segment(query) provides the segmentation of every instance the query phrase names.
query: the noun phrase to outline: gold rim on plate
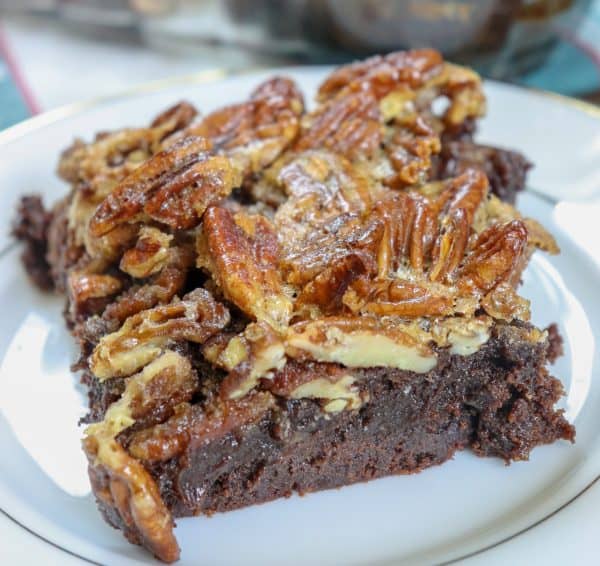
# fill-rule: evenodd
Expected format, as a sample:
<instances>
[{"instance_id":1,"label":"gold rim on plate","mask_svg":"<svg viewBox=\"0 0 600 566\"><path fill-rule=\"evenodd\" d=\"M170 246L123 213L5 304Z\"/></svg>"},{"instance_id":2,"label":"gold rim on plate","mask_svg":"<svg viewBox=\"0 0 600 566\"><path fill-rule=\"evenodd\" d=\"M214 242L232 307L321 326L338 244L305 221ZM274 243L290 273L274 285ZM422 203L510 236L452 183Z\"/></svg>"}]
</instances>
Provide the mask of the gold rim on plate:
<instances>
[{"instance_id":1,"label":"gold rim on plate","mask_svg":"<svg viewBox=\"0 0 600 566\"><path fill-rule=\"evenodd\" d=\"M0 131L0 145L10 143L34 131L92 109L140 95L155 93L167 90L177 85L211 84L229 78L251 74L269 70L267 66L254 66L243 70L234 70L222 68L210 69L191 74L142 83L138 85L115 93L77 102L66 104L39 114ZM496 81L486 81L495 82L546 98L567 106L600 120L600 106L568 96L538 88ZM319 68L319 66L291 66L280 68L286 72L302 69ZM277 67L271 70L278 71Z\"/></svg>"}]
</instances>

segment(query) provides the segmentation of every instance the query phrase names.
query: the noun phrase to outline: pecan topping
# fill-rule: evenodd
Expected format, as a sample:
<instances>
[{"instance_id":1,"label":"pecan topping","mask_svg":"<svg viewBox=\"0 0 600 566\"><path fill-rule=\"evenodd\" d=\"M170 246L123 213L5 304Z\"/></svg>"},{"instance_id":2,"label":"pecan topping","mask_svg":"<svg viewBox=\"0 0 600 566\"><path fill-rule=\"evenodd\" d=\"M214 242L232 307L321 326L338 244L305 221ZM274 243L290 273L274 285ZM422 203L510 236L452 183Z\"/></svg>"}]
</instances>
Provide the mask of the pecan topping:
<instances>
[{"instance_id":1,"label":"pecan topping","mask_svg":"<svg viewBox=\"0 0 600 566\"><path fill-rule=\"evenodd\" d=\"M173 236L162 232L156 228L148 227L143 227L140 231L135 247L128 250L121 259L120 266L121 270L136 278L145 278L154 274L164 268L169 257L169 249Z\"/></svg>"},{"instance_id":2,"label":"pecan topping","mask_svg":"<svg viewBox=\"0 0 600 566\"><path fill-rule=\"evenodd\" d=\"M133 287L121 295L104 310L103 317L108 320L115 320L121 323L128 317L144 310L152 308L156 305L169 303L175 295L179 293L184 286L188 273L194 262L194 254L187 246L178 246L170 248L161 271L152 276L144 285Z\"/></svg>"},{"instance_id":3,"label":"pecan topping","mask_svg":"<svg viewBox=\"0 0 600 566\"><path fill-rule=\"evenodd\" d=\"M97 209L90 221L89 228L92 235L96 237L103 236L121 224L135 222L149 218L177 229L187 229L197 224L208 205L223 198L240 182L239 176L225 157L211 154L211 144L205 138L187 137L155 155L121 182L105 199Z\"/></svg>"},{"instance_id":4,"label":"pecan topping","mask_svg":"<svg viewBox=\"0 0 600 566\"><path fill-rule=\"evenodd\" d=\"M399 83L411 89L416 89L422 86L429 80L442 72L443 60L438 52L430 49L416 50L392 53L385 56L375 56L361 62L341 67L330 74L320 87L318 93L318 100L325 100L334 96L344 89L357 90L364 89L366 84L381 98L398 88Z\"/></svg>"},{"instance_id":5,"label":"pecan topping","mask_svg":"<svg viewBox=\"0 0 600 566\"><path fill-rule=\"evenodd\" d=\"M486 109L478 74L443 61L438 52L424 49L386 55L337 69L320 86L315 109L305 114L302 96L291 79L275 78L260 85L245 102L218 109L197 120L195 108L184 102L160 114L148 127L101 134L89 145L78 141L63 155L58 171L73 187L55 214L63 223L48 228L44 221L33 236L69 296L68 319L83 348L78 364L102 401L93 400L93 419L104 418L88 428L84 442L94 492L113 522L123 528L130 540L144 544L162 560L174 561L179 555L169 508L152 476L166 466L185 467L191 450L268 416L285 430L282 406L296 410L311 404L318 418L331 419L328 413L361 408L373 383L362 383L363 368L384 367L419 373L428 381L436 364L445 364L449 355L471 356L510 321L529 319L529 302L517 294L519 278L535 248L557 253L558 245L541 225L490 194L487 173L503 176L501 163L486 168L488 149L455 167L448 164L448 143L470 143L476 120ZM545 340L545 333L518 323L511 326L534 343ZM196 493L193 498L180 497L190 510L202 510ZM45 230L51 241L44 248Z\"/></svg>"},{"instance_id":6,"label":"pecan topping","mask_svg":"<svg viewBox=\"0 0 600 566\"><path fill-rule=\"evenodd\" d=\"M178 341L186 340L200 344L227 325L229 321L229 313L224 306L216 302L206 290L199 288L186 295L181 301L176 300L168 305L160 306L130 316L118 331L104 336L96 347L90 359L90 368L96 377L103 379L130 375L159 356L168 344L172 344Z\"/></svg>"},{"instance_id":7,"label":"pecan topping","mask_svg":"<svg viewBox=\"0 0 600 566\"><path fill-rule=\"evenodd\" d=\"M225 207L210 207L206 214L203 229L214 268L213 276L222 290L226 298L234 303L243 311L259 320L264 320L276 328L281 328L286 325L291 314L292 305L290 299L284 294L279 273L277 269L279 251L276 235L271 225L265 217L260 215L234 214Z\"/></svg>"},{"instance_id":8,"label":"pecan topping","mask_svg":"<svg viewBox=\"0 0 600 566\"><path fill-rule=\"evenodd\" d=\"M382 324L379 320L365 317L328 317L317 320L298 323L289 328L286 338L286 353L291 357L297 359L313 359L318 361L339 363L348 367L371 367L384 366L420 372L427 372L437 364L436 357L426 345L420 343L401 328Z\"/></svg>"},{"instance_id":9,"label":"pecan topping","mask_svg":"<svg viewBox=\"0 0 600 566\"><path fill-rule=\"evenodd\" d=\"M213 143L216 151L222 152L229 156L237 169L245 174L259 171L274 161L296 137L299 127L299 119L303 109L303 98L293 81L285 78L274 78L260 85L252 94L248 102L225 107L206 116L200 123L193 126L188 130L188 134L207 138Z\"/></svg>"},{"instance_id":10,"label":"pecan topping","mask_svg":"<svg viewBox=\"0 0 600 566\"><path fill-rule=\"evenodd\" d=\"M160 403L168 403L174 394L181 398L182 391L188 392L183 398L191 398L196 380L189 361L177 353L169 351L153 361L129 380L121 398L109 407L103 421L89 426L83 444L90 463L90 479L98 497L103 498L117 510L127 530L137 542L143 543L161 560L171 562L179 558L179 549L173 533L173 521L170 513L162 499L159 489L152 477L142 464L128 453L117 440L117 436Z\"/></svg>"},{"instance_id":11,"label":"pecan topping","mask_svg":"<svg viewBox=\"0 0 600 566\"><path fill-rule=\"evenodd\" d=\"M527 230L524 223L518 219L503 225L494 224L480 235L460 271L460 285L468 289L477 289L486 293L505 281L513 286L517 284L520 273L521 261L527 242Z\"/></svg>"}]
</instances>

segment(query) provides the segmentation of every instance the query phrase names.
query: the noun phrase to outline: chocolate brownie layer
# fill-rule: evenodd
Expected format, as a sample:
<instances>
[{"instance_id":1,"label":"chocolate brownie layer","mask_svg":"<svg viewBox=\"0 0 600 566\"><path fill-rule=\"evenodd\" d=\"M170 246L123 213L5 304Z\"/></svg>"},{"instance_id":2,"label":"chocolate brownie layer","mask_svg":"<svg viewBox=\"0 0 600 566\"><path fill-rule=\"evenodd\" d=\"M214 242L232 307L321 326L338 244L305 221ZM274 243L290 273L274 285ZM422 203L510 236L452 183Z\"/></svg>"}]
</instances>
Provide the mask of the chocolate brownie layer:
<instances>
[{"instance_id":1,"label":"chocolate brownie layer","mask_svg":"<svg viewBox=\"0 0 600 566\"><path fill-rule=\"evenodd\" d=\"M370 399L358 410L326 415L316 400L279 398L258 422L242 425L208 440L199 437L191 440L187 451L165 461L144 462L160 488L162 497L175 517L226 511L298 493L307 493L394 474L413 473L451 458L456 451L470 447L479 456L497 456L507 461L527 459L532 447L561 439L574 440L575 430L553 406L563 393L561 383L545 370L549 344L523 341L523 325L500 325L495 328L487 344L471 356L452 355L441 350L437 368L425 374L382 368L360 370L357 375L360 389ZM100 509L110 523L126 531L131 541L140 542L139 534L123 524L117 511L99 498ZM102 477L97 477L96 492L102 492ZM192 409L202 413L202 403Z\"/></svg>"},{"instance_id":2,"label":"chocolate brownie layer","mask_svg":"<svg viewBox=\"0 0 600 566\"><path fill-rule=\"evenodd\" d=\"M48 290L53 288L54 284L50 274L50 266L46 258L48 245L48 230L52 220L52 215L44 208L41 197L36 195L22 197L18 205L17 213L12 232L15 237L26 244L21 257L23 264L32 281L42 290Z\"/></svg>"}]
</instances>

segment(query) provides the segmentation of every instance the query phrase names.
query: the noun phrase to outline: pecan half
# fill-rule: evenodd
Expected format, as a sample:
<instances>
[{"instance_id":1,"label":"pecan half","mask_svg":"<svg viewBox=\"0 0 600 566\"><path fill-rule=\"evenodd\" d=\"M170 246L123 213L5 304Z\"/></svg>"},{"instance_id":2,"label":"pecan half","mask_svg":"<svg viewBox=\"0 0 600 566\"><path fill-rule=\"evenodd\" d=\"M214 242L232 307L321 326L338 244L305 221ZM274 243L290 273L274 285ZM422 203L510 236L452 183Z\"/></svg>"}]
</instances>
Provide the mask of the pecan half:
<instances>
[{"instance_id":1,"label":"pecan half","mask_svg":"<svg viewBox=\"0 0 600 566\"><path fill-rule=\"evenodd\" d=\"M402 84L411 89L419 88L432 78L441 73L443 68L443 61L441 55L431 48L391 53L385 56L375 56L360 62L340 67L329 75L321 85L318 92L318 99L322 101L336 95L344 89L358 90L364 88L366 84L381 98Z\"/></svg>"},{"instance_id":2,"label":"pecan half","mask_svg":"<svg viewBox=\"0 0 600 566\"><path fill-rule=\"evenodd\" d=\"M68 316L71 323L77 323L91 315L100 313L104 308L123 288L124 280L116 271L108 272L106 262L99 260L92 260L84 257L76 266L69 271L66 282L66 291L68 298Z\"/></svg>"},{"instance_id":3,"label":"pecan half","mask_svg":"<svg viewBox=\"0 0 600 566\"><path fill-rule=\"evenodd\" d=\"M304 239L282 242L282 255L280 265L283 276L287 283L297 286L303 286L331 267L330 275L336 273L336 266L344 265L345 258L358 255L365 265L365 270L370 272L375 269L374 254L382 234L382 225L376 220L364 224L354 216L345 215L323 226L321 231L308 236Z\"/></svg>"},{"instance_id":4,"label":"pecan half","mask_svg":"<svg viewBox=\"0 0 600 566\"><path fill-rule=\"evenodd\" d=\"M183 288L187 279L189 269L193 266L194 258L194 252L185 245L169 248L167 257L161 271L152 276L144 285L132 287L107 306L102 315L104 319L121 323L127 318L143 310L150 309L156 305L169 303Z\"/></svg>"},{"instance_id":5,"label":"pecan half","mask_svg":"<svg viewBox=\"0 0 600 566\"><path fill-rule=\"evenodd\" d=\"M366 90L353 92L332 99L303 120L303 132L293 148L300 152L310 149L322 148L327 149L351 159L372 156L379 147L383 138L383 126L377 97L371 92Z\"/></svg>"},{"instance_id":6,"label":"pecan half","mask_svg":"<svg viewBox=\"0 0 600 566\"><path fill-rule=\"evenodd\" d=\"M390 315L415 318L420 317L433 317L451 314L453 311L455 294L450 290L443 287L431 288L423 284L413 283L400 279L376 281L366 287L367 294L364 306L360 309L364 312L371 313L379 316ZM352 289L360 296L360 287L356 286Z\"/></svg>"},{"instance_id":7,"label":"pecan half","mask_svg":"<svg viewBox=\"0 0 600 566\"><path fill-rule=\"evenodd\" d=\"M225 297L250 316L267 322L275 328L282 328L286 326L292 311L291 301L283 292L281 279L277 269L279 257L279 247L276 235L270 223L264 216L241 213L235 214L225 207L213 206L206 212L203 225L203 231L214 268L213 277L222 290Z\"/></svg>"},{"instance_id":8,"label":"pecan half","mask_svg":"<svg viewBox=\"0 0 600 566\"><path fill-rule=\"evenodd\" d=\"M521 262L527 243L527 228L521 220L515 220L503 225L494 224L480 235L474 245L473 249L466 259L459 272L459 285L466 289L476 289L486 293L490 291L499 284L506 281L512 285L516 285L522 267Z\"/></svg>"},{"instance_id":9,"label":"pecan half","mask_svg":"<svg viewBox=\"0 0 600 566\"><path fill-rule=\"evenodd\" d=\"M89 473L96 497L117 510L128 535L134 542L143 543L160 559L169 562L175 561L179 556L179 549L173 533L173 519L161 496L159 488L150 474L139 461L130 455L117 440L117 436L136 422L138 418L151 411L160 403L169 403L174 395L183 400L191 398L197 379L188 360L175 352L168 351L145 367L142 371L129 379L122 397L108 408L103 420L87 428L83 446L89 461Z\"/></svg>"},{"instance_id":10,"label":"pecan half","mask_svg":"<svg viewBox=\"0 0 600 566\"><path fill-rule=\"evenodd\" d=\"M437 232L436 219L428 200L415 193L397 193L381 201L375 206L374 213L381 221L384 227L383 235L379 245L377 256L378 266L378 277L384 278L399 268L405 258L409 258L411 267L418 272L422 271L426 260L432 248Z\"/></svg>"},{"instance_id":11,"label":"pecan half","mask_svg":"<svg viewBox=\"0 0 600 566\"><path fill-rule=\"evenodd\" d=\"M155 155L120 183L104 200L96 210L90 221L89 228L91 235L95 237L103 236L123 223L131 223L148 218L156 220L175 229L188 229L198 224L202 215L208 206L226 196L240 181L239 176L225 157L211 154L211 144L204 138L186 137Z\"/></svg>"},{"instance_id":12,"label":"pecan half","mask_svg":"<svg viewBox=\"0 0 600 566\"><path fill-rule=\"evenodd\" d=\"M122 289L122 281L113 276L106 274L81 271L72 271L69 275L68 290L71 301L75 303L82 303L90 299L110 297L114 295Z\"/></svg>"},{"instance_id":13,"label":"pecan half","mask_svg":"<svg viewBox=\"0 0 600 566\"><path fill-rule=\"evenodd\" d=\"M337 214L342 213L365 211L371 208L375 189L366 177L346 159L342 156L328 151L320 150L312 150L296 155L279 169L276 180L289 197L296 200L308 199L312 198L314 207L326 207Z\"/></svg>"},{"instance_id":14,"label":"pecan half","mask_svg":"<svg viewBox=\"0 0 600 566\"><path fill-rule=\"evenodd\" d=\"M289 79L277 77L261 84L252 94L247 102L225 107L210 114L189 129L187 134L204 137L212 141L216 151L225 153L243 174L256 173L271 163L290 145L297 135L299 127L299 119L304 107L302 95L293 81Z\"/></svg>"},{"instance_id":15,"label":"pecan half","mask_svg":"<svg viewBox=\"0 0 600 566\"><path fill-rule=\"evenodd\" d=\"M169 135L189 125L197 113L195 108L187 102L181 102L158 115L148 128L127 128L113 132L99 134L94 142L87 144L78 140L62 154L58 168L59 175L64 179L94 193L100 192L101 197L105 196L114 183L124 178L155 152L159 150L161 142Z\"/></svg>"},{"instance_id":16,"label":"pecan half","mask_svg":"<svg viewBox=\"0 0 600 566\"><path fill-rule=\"evenodd\" d=\"M321 237L324 234L339 231L339 227L351 218L358 219L368 212L379 189L375 186L344 157L320 150L306 152L295 157L281 167L275 177L275 181L282 191L289 196L288 200L279 207L274 217L274 221L280 241L287 254L291 254L296 249L305 248L307 240Z\"/></svg>"},{"instance_id":17,"label":"pecan half","mask_svg":"<svg viewBox=\"0 0 600 566\"><path fill-rule=\"evenodd\" d=\"M452 276L462 261L467 247L470 230L467 210L459 208L450 212L445 218L442 225L441 232L436 242L433 253L432 264L429 274L429 278L433 281L443 281Z\"/></svg>"},{"instance_id":18,"label":"pecan half","mask_svg":"<svg viewBox=\"0 0 600 566\"><path fill-rule=\"evenodd\" d=\"M374 262L366 255L359 252L353 252L336 259L303 288L296 300L295 304L297 309L303 305L317 305L322 313L330 313L339 312L342 306L343 297L350 284L360 276L365 274L374 266Z\"/></svg>"},{"instance_id":19,"label":"pecan half","mask_svg":"<svg viewBox=\"0 0 600 566\"><path fill-rule=\"evenodd\" d=\"M156 228L146 226L141 229L135 246L127 251L121 259L120 266L121 270L136 278L145 278L156 273L164 268L169 258L169 249L173 236L160 231Z\"/></svg>"},{"instance_id":20,"label":"pecan half","mask_svg":"<svg viewBox=\"0 0 600 566\"><path fill-rule=\"evenodd\" d=\"M444 216L451 214L454 210L463 209L465 212L467 222L470 226L473 222L476 211L481 205L488 194L489 186L487 178L483 172L477 169L467 169L464 173L444 183L445 187L444 189L434 202L433 206L436 213Z\"/></svg>"},{"instance_id":21,"label":"pecan half","mask_svg":"<svg viewBox=\"0 0 600 566\"><path fill-rule=\"evenodd\" d=\"M230 319L229 313L225 307L219 303L204 289L198 288L187 295L181 300L176 300L169 304L140 312L129 317L118 331L102 337L90 358L90 368L96 377L102 380L110 378L130 375L159 356L168 345L179 341L186 340L200 344L227 325Z\"/></svg>"},{"instance_id":22,"label":"pecan half","mask_svg":"<svg viewBox=\"0 0 600 566\"><path fill-rule=\"evenodd\" d=\"M317 320L301 322L290 327L287 333L285 344L286 354L295 359L312 359L317 361L338 363L348 367L391 367L423 373L432 369L438 363L435 354L425 345L421 343L400 327L396 327L392 324L384 324L378 319L367 317L328 317Z\"/></svg>"}]
</instances>

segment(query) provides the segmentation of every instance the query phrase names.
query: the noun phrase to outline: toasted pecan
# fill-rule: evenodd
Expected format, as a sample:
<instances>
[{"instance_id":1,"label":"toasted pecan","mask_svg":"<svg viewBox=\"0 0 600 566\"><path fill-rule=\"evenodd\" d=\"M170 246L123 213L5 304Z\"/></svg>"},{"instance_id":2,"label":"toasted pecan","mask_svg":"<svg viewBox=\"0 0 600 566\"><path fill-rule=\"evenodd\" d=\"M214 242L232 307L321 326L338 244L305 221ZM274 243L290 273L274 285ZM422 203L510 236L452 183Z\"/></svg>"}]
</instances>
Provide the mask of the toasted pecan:
<instances>
[{"instance_id":1,"label":"toasted pecan","mask_svg":"<svg viewBox=\"0 0 600 566\"><path fill-rule=\"evenodd\" d=\"M224 107L209 114L187 130L186 135L200 136L210 140L217 151L228 155L243 174L256 173L271 163L291 144L298 134L300 117L304 107L302 95L293 81L289 79L277 77L264 82L252 93L248 101Z\"/></svg>"},{"instance_id":2,"label":"toasted pecan","mask_svg":"<svg viewBox=\"0 0 600 566\"><path fill-rule=\"evenodd\" d=\"M128 376L158 357L169 344L184 340L201 344L208 338L226 326L230 319L228 310L214 299L205 289L199 288L186 295L182 300L175 300L167 305L163 305L139 312L129 317L118 331L102 337L90 358L90 368L97 378L106 379L118 376Z\"/></svg>"},{"instance_id":3,"label":"toasted pecan","mask_svg":"<svg viewBox=\"0 0 600 566\"><path fill-rule=\"evenodd\" d=\"M292 303L283 291L281 278L278 270L279 246L275 232L267 219L260 215L234 214L225 207L213 206L207 211L203 225L203 230L214 269L213 276L227 298L247 314L260 320L265 320L276 328L285 327L291 315Z\"/></svg>"},{"instance_id":4,"label":"toasted pecan","mask_svg":"<svg viewBox=\"0 0 600 566\"><path fill-rule=\"evenodd\" d=\"M430 49L422 49L409 51L397 52L384 56L375 56L354 64L343 66L332 72L320 86L318 92L318 100L325 100L334 96L344 89L357 90L364 88L365 84L374 90L378 97L383 97L401 84L413 89L421 87L429 80L443 71L443 61L441 56L437 51Z\"/></svg>"},{"instance_id":5,"label":"toasted pecan","mask_svg":"<svg viewBox=\"0 0 600 566\"><path fill-rule=\"evenodd\" d=\"M169 303L183 288L188 277L188 273L194 262L194 253L186 246L177 246L169 249L167 257L159 272L153 275L141 286L133 286L106 307L102 315L104 319L121 323L129 317L143 310L149 309L159 304Z\"/></svg>"},{"instance_id":6,"label":"toasted pecan","mask_svg":"<svg viewBox=\"0 0 600 566\"><path fill-rule=\"evenodd\" d=\"M159 488L152 477L139 460L129 454L118 441L117 436L145 414L152 411L158 403L170 403L175 395L178 399L189 400L193 391L196 378L189 361L179 354L169 351L155 359L129 380L121 398L109 407L103 420L88 427L83 444L89 463L90 478L97 498L114 507L118 513L127 533L134 541L145 545L160 559L170 563L179 557L179 548L173 533L173 519L161 496Z\"/></svg>"},{"instance_id":7,"label":"toasted pecan","mask_svg":"<svg viewBox=\"0 0 600 566\"><path fill-rule=\"evenodd\" d=\"M205 138L193 137L186 137L155 155L122 181L105 199L96 210L90 221L89 229L92 236L97 237L105 235L123 223L131 223L146 219L153 219L177 229L187 229L197 224L208 205L223 198L239 183L239 177L229 161L225 157L212 154L211 144Z\"/></svg>"}]
</instances>

